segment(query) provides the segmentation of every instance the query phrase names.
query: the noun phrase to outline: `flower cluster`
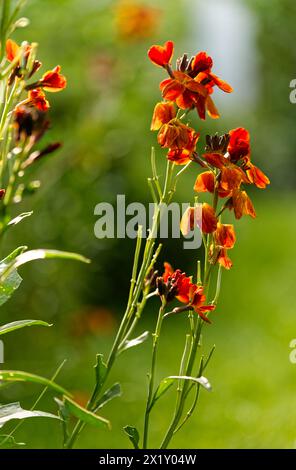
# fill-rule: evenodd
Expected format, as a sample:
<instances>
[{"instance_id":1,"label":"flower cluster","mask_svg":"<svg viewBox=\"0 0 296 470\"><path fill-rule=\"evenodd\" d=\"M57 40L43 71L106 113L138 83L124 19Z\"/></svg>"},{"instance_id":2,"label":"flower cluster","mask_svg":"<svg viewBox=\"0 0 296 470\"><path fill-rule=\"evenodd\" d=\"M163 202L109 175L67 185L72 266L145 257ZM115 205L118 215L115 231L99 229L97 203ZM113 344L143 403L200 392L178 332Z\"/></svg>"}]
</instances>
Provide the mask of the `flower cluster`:
<instances>
[{"instance_id":1,"label":"flower cluster","mask_svg":"<svg viewBox=\"0 0 296 470\"><path fill-rule=\"evenodd\" d=\"M215 309L215 305L205 305L206 298L203 287L192 282L192 278L185 275L185 273L178 269L174 270L168 262L164 262L164 272L162 276L157 278L156 282L157 284L158 292L161 297L165 297L166 302L170 302L175 298L182 303L186 305L180 309L175 309L175 312L193 310L206 322L211 323L206 314L207 313Z\"/></svg>"},{"instance_id":2,"label":"flower cluster","mask_svg":"<svg viewBox=\"0 0 296 470\"><path fill-rule=\"evenodd\" d=\"M234 247L235 235L233 224L221 224L221 216L225 209L233 210L236 219L240 219L244 215L249 215L255 219L256 213L252 202L244 187L254 185L263 190L269 183L269 179L251 160L250 136L248 131L242 127L230 130L227 134L221 135L206 136L206 146L203 154L199 155L196 146L201 134L184 122L184 118L190 110L196 109L200 118L205 120L206 110L211 118L218 118L219 114L211 97L216 86L225 92L230 93L232 89L230 85L212 73L213 61L205 52L200 52L190 58L185 54L177 60L176 69L172 68L171 62L174 49L173 41L167 41L163 46L155 45L149 49L148 56L155 65L162 67L167 71L169 78L160 83L163 101L157 103L154 109L151 126L151 130L158 131L158 142L162 148L168 149L167 159L178 165L186 165L193 161L201 166L205 170L197 176L194 186L194 192L199 193L207 192L213 194L213 204L203 203L201 222L197 215L198 207L189 207L184 213L181 223L181 232L186 236L197 224L204 234L209 235L208 254L211 264L219 263L228 270L233 265L228 255L228 250ZM219 200L223 200L222 207L219 209Z\"/></svg>"},{"instance_id":3,"label":"flower cluster","mask_svg":"<svg viewBox=\"0 0 296 470\"><path fill-rule=\"evenodd\" d=\"M6 58L10 64L11 73L8 80L10 85L15 84L17 98L23 91L27 91L27 97L18 103L15 107L12 114L13 122L13 127L15 131L15 143L24 145L25 151L23 152L26 159L23 159L21 166L22 170L38 159L53 152L60 147L61 144L57 142L49 144L42 150L29 153L33 147L41 138L48 129L50 124L47 114L50 105L46 97L45 92L58 92L63 90L67 84L66 78L61 73L61 68L59 65L44 73L41 78L32 83L28 83L32 76L39 70L42 65L40 61L35 58L36 52L36 45L32 44L24 43L20 46L10 38L6 42Z\"/></svg>"},{"instance_id":4,"label":"flower cluster","mask_svg":"<svg viewBox=\"0 0 296 470\"><path fill-rule=\"evenodd\" d=\"M28 98L21 103L35 107L41 111L47 111L50 106L46 98L44 91L51 92L58 92L64 89L67 83L65 77L60 72L62 68L58 65L52 70L45 72L41 78L34 83L26 85L25 89L28 90ZM8 39L6 43L6 59L14 65L10 78L10 83L12 83L16 77L23 79L29 79L39 70L42 65L42 63L34 58L35 51L32 45L26 43L24 46L20 47L17 43L10 39Z\"/></svg>"}]
</instances>

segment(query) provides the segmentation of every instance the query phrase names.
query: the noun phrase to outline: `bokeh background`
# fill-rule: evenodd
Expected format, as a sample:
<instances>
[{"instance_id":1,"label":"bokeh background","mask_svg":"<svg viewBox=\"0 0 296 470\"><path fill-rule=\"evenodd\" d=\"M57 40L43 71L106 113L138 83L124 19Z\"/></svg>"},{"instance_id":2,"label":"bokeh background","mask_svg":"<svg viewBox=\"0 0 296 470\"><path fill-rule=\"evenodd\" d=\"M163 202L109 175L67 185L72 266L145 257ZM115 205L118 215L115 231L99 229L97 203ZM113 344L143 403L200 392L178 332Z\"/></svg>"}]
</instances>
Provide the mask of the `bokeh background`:
<instances>
[{"instance_id":1,"label":"bokeh background","mask_svg":"<svg viewBox=\"0 0 296 470\"><path fill-rule=\"evenodd\" d=\"M60 63L69 83L64 93L50 96L52 127L46 139L63 141L62 151L32 167L31 177L42 182L41 190L16 208L16 213L33 209L35 214L11 230L2 249L4 255L17 245L26 243L30 248L45 247L77 251L92 259L91 265L59 261L34 263L22 269L23 283L17 293L1 310L1 323L24 318L39 318L54 324L50 329L32 328L5 336L5 368L22 369L50 377L63 360L68 359L57 381L72 390L81 402L85 401L92 387L94 358L97 352L107 352L125 305L134 245L132 240L97 240L94 235L94 206L101 201L115 203L117 194L126 194L127 201L150 201L145 181L150 172L149 152L157 137L149 131L152 109L159 96L158 83L163 77L163 71L149 63L146 52L150 45L172 39L176 44L176 56L205 49L214 59L214 71L235 87L232 96L215 91L215 100L221 112L221 120L202 122L192 116L192 123L203 133L199 148L203 149L205 133L222 132L242 125L251 131L253 159L271 177L272 185L265 191L255 190L251 195L258 213L257 219L244 218L237 225L238 242L232 253L234 268L224 275L220 304L211 326L206 328L205 349L216 343L216 352L207 373L213 387L213 393L202 393L200 404L189 424L177 435L171 445L177 448L292 448L296 446L296 366L289 361L290 341L296 336L295 263L296 106L289 102L290 83L296 76L295 22L296 4L294 0L187 0L141 1L91 0L29 0L23 13L30 19L29 27L16 33L14 39L36 41L40 44L39 55L46 69ZM77 446L85 448L122 448L130 445L121 429L126 423L141 428L146 394L146 374L149 364L150 341L136 349L126 352L118 362L110 379L122 382L123 396L104 408L104 413L113 423L112 432L90 428L81 435ZM16 436L16 440L27 442L30 448L59 447L61 443L60 423L37 419L27 420ZM175 356L182 351L185 319L176 317L169 322L160 347L159 378L174 373ZM182 249L181 241L167 242L160 261L167 259L189 273L195 265L197 252ZM174 393L169 394L154 414L151 445L158 446L165 429L174 400ZM23 406L31 406L40 390L37 386L19 385L3 389L1 402L21 401ZM178 188L178 200L191 201L196 171L192 168ZM152 302L146 311L139 333L146 328L150 329L155 322L157 303ZM42 403L42 409L56 411L52 395L48 394ZM158 165L163 169L164 153L157 151Z\"/></svg>"}]
</instances>

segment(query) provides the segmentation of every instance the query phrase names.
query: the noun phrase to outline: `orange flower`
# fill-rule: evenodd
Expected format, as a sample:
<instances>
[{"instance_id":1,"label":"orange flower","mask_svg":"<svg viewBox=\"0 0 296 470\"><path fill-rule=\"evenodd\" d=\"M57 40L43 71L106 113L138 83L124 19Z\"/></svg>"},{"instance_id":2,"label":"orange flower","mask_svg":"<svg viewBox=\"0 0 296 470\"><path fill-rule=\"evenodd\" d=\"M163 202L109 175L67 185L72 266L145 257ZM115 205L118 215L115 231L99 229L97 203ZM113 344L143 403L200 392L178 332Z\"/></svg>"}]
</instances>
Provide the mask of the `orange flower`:
<instances>
[{"instance_id":1,"label":"orange flower","mask_svg":"<svg viewBox=\"0 0 296 470\"><path fill-rule=\"evenodd\" d=\"M219 222L218 221L216 232L215 230L214 236L216 244L221 247L228 249L230 249L234 246L236 239L234 228L235 227L231 224L223 224Z\"/></svg>"},{"instance_id":2,"label":"orange flower","mask_svg":"<svg viewBox=\"0 0 296 470\"><path fill-rule=\"evenodd\" d=\"M194 130L189 128L190 130L188 133L188 141L184 146L184 147L180 149L178 148L170 148L170 149L167 156L168 160L172 161L177 165L184 165L190 162L191 160L192 155L195 151L197 142L199 138L200 134L195 132Z\"/></svg>"},{"instance_id":3,"label":"orange flower","mask_svg":"<svg viewBox=\"0 0 296 470\"><path fill-rule=\"evenodd\" d=\"M219 183L219 188L221 191L221 197L224 191L227 196L234 189L239 188L242 182L248 183L249 181L244 172L241 168L230 161L230 159L219 153L207 153L203 155L203 156L208 163L213 166L221 170L221 175Z\"/></svg>"},{"instance_id":4,"label":"orange flower","mask_svg":"<svg viewBox=\"0 0 296 470\"><path fill-rule=\"evenodd\" d=\"M203 203L202 208L202 224L201 228L202 232L207 233L211 233L215 231L217 227L217 218L213 207L206 203Z\"/></svg>"},{"instance_id":5,"label":"orange flower","mask_svg":"<svg viewBox=\"0 0 296 470\"><path fill-rule=\"evenodd\" d=\"M177 106L182 109L196 108L201 119L205 119L205 111L207 104L208 91L205 87L184 73L179 71L174 71L173 74L174 78L170 78L165 80L160 83L160 87L164 99L176 102Z\"/></svg>"},{"instance_id":6,"label":"orange flower","mask_svg":"<svg viewBox=\"0 0 296 470\"><path fill-rule=\"evenodd\" d=\"M148 51L148 56L151 61L156 65L163 67L167 67L170 63L173 53L174 47L174 43L171 41L167 41L163 46L157 45L153 45Z\"/></svg>"},{"instance_id":7,"label":"orange flower","mask_svg":"<svg viewBox=\"0 0 296 470\"><path fill-rule=\"evenodd\" d=\"M198 206L192 207L188 207L185 211L181 219L180 226L181 233L186 236L193 230L195 226L198 226L203 233L211 233L215 231L217 227L217 218L213 207L206 203L202 203L201 217L200 218L199 208Z\"/></svg>"},{"instance_id":8,"label":"orange flower","mask_svg":"<svg viewBox=\"0 0 296 470\"><path fill-rule=\"evenodd\" d=\"M155 105L150 129L154 131L159 130L163 124L165 124L172 120L176 116L176 112L175 107L173 102L160 102Z\"/></svg>"},{"instance_id":9,"label":"orange flower","mask_svg":"<svg viewBox=\"0 0 296 470\"><path fill-rule=\"evenodd\" d=\"M19 54L20 48L16 42L10 39L9 38L6 42L6 57L9 62L12 62L17 56ZM27 59L30 53L32 48L31 45L27 44L25 48L24 57Z\"/></svg>"},{"instance_id":10,"label":"orange flower","mask_svg":"<svg viewBox=\"0 0 296 470\"><path fill-rule=\"evenodd\" d=\"M30 90L28 94L28 98L22 103L27 104L28 104L35 107L41 111L46 112L49 108L50 107L49 103L46 99L46 97L43 91L39 89L32 89L34 90Z\"/></svg>"},{"instance_id":11,"label":"orange flower","mask_svg":"<svg viewBox=\"0 0 296 470\"><path fill-rule=\"evenodd\" d=\"M228 250L233 248L236 238L233 225L231 224L223 224L218 222L216 230L214 234L214 242L210 248L210 262L215 265L217 262L221 265L226 269L230 269L232 266L232 262L228 255Z\"/></svg>"},{"instance_id":12,"label":"orange flower","mask_svg":"<svg viewBox=\"0 0 296 470\"><path fill-rule=\"evenodd\" d=\"M213 61L211 57L205 52L199 52L193 59L191 63L191 74L194 75L196 80L201 83L207 87L210 93L212 93L212 89L215 85L219 87L222 91L229 93L233 91L232 87L226 82L221 79L212 73L211 70L213 65Z\"/></svg>"},{"instance_id":13,"label":"orange flower","mask_svg":"<svg viewBox=\"0 0 296 470\"><path fill-rule=\"evenodd\" d=\"M268 177L257 167L250 162L249 162L245 168L246 173L250 182L254 184L259 188L264 190L269 183L270 185L270 181Z\"/></svg>"},{"instance_id":14,"label":"orange flower","mask_svg":"<svg viewBox=\"0 0 296 470\"><path fill-rule=\"evenodd\" d=\"M174 270L169 263L165 262L164 265L165 270L162 277L157 279L158 290L160 295L165 295L167 300L167 301L171 301L175 297L181 302L186 304L190 301L188 295L191 284L191 278L186 276L180 269Z\"/></svg>"},{"instance_id":15,"label":"orange flower","mask_svg":"<svg viewBox=\"0 0 296 470\"><path fill-rule=\"evenodd\" d=\"M191 284L190 288L189 289L189 304L194 310L205 322L210 323L211 323L207 316L206 317L206 313L214 310L215 309L215 305L204 305L206 298L203 292L203 288L202 286L198 286L195 284Z\"/></svg>"},{"instance_id":16,"label":"orange flower","mask_svg":"<svg viewBox=\"0 0 296 470\"><path fill-rule=\"evenodd\" d=\"M218 118L219 114L217 109L210 96L213 91L213 87L216 85L225 92L231 92L232 88L225 82L212 73L211 70L213 63L212 58L208 56L205 52L199 52L190 62L185 55L177 61L178 71L171 71L170 78L163 81L160 86L164 98L174 101L182 109L196 108L200 118L205 120L205 115L206 109L211 118Z\"/></svg>"},{"instance_id":17,"label":"orange flower","mask_svg":"<svg viewBox=\"0 0 296 470\"><path fill-rule=\"evenodd\" d=\"M219 264L229 271L233 265L232 261L228 256L228 250L224 248L221 248L219 251L217 260Z\"/></svg>"},{"instance_id":18,"label":"orange flower","mask_svg":"<svg viewBox=\"0 0 296 470\"><path fill-rule=\"evenodd\" d=\"M215 182L215 177L212 171L207 171L198 175L194 185L194 191L199 192L208 192L212 193L214 192Z\"/></svg>"},{"instance_id":19,"label":"orange flower","mask_svg":"<svg viewBox=\"0 0 296 470\"><path fill-rule=\"evenodd\" d=\"M49 71L46 72L36 86L41 86L45 91L52 92L56 92L60 91L66 87L67 82L65 77L61 74L60 73L61 68L58 64L53 70Z\"/></svg>"},{"instance_id":20,"label":"orange flower","mask_svg":"<svg viewBox=\"0 0 296 470\"><path fill-rule=\"evenodd\" d=\"M207 192L214 193L215 185L215 176L213 172L211 171L207 171L198 175L194 185L194 191L199 192ZM218 195L222 198L227 197L231 195L231 191L227 190L223 190L221 186L219 184L218 186Z\"/></svg>"},{"instance_id":21,"label":"orange flower","mask_svg":"<svg viewBox=\"0 0 296 470\"><path fill-rule=\"evenodd\" d=\"M191 281L191 277L186 276L186 273L182 273L180 269L174 271L171 265L168 262L164 263L165 270L163 275L161 279L165 283L172 289L173 285L173 292L175 297L182 303L187 305L189 310L194 310L202 319L208 323L210 323L210 321L205 314L210 311L214 311L215 307L214 305L204 305L206 298L204 294L202 286L198 286Z\"/></svg>"},{"instance_id":22,"label":"orange flower","mask_svg":"<svg viewBox=\"0 0 296 470\"><path fill-rule=\"evenodd\" d=\"M247 194L246 191L242 191L238 189L234 191L233 192L231 199L227 202L227 206L228 206L230 210L233 209L235 214L236 219L240 219L243 215L249 215L253 218L257 217L256 216L256 213L253 205L251 200Z\"/></svg>"},{"instance_id":23,"label":"orange flower","mask_svg":"<svg viewBox=\"0 0 296 470\"><path fill-rule=\"evenodd\" d=\"M158 141L161 147L182 149L183 148L192 141L192 135L195 131L191 128L187 126L180 121L176 119L172 119L172 120L162 126L158 134Z\"/></svg>"}]
</instances>

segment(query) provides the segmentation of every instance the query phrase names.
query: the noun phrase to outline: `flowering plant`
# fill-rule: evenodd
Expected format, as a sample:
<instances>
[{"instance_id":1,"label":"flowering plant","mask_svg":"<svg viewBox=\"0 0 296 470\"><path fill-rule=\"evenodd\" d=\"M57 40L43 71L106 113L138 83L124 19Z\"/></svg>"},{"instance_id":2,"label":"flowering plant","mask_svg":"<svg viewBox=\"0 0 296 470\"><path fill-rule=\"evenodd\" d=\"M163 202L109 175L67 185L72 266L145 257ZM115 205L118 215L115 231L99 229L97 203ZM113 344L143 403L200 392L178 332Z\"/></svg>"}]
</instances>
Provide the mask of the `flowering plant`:
<instances>
[{"instance_id":1,"label":"flowering plant","mask_svg":"<svg viewBox=\"0 0 296 470\"><path fill-rule=\"evenodd\" d=\"M0 385L19 381L43 384L45 389L30 410L23 410L18 402L0 406L0 427L10 420L38 416L61 419L63 434L63 448L72 448L86 425L110 427L109 421L98 414L105 404L122 393L118 382L106 389L110 373L117 359L127 350L139 345L149 338L148 330L134 338L135 329L141 322L141 317L149 299L158 297L160 305L152 340L151 362L148 378L147 402L143 407L143 432L128 424L124 429L134 448L147 448L151 441L151 422L159 402L168 390L176 386L176 405L171 420L159 446L166 449L174 436L190 418L197 405L201 389L211 390L211 383L204 375L215 348L203 353L201 339L215 314L220 291L222 270L232 268L229 252L236 242L234 225L221 221L226 211L233 211L236 220L245 215L256 216L253 204L245 189L251 185L264 189L269 183L268 177L251 161L250 133L241 126L222 135L207 135L204 153L196 150L202 134L188 123L188 114L195 111L201 120L205 120L207 113L213 120L220 116L212 97L216 87L227 93L233 92L231 86L212 72L213 60L203 51L190 58L185 54L176 61L176 68L172 66L174 43L168 40L163 46L155 45L149 49L148 56L152 63L166 71L169 76L159 84L163 100L156 104L152 115L151 130L156 131L158 144L166 153L166 171L163 178L158 172L155 148L151 152L151 176L148 183L154 205L152 223L147 237L144 242L143 226L139 225L126 308L107 358L97 354L95 369L95 381L92 393L85 408L75 402L70 392L54 382L61 367L50 380L36 375L21 371L0 371ZM11 209L26 196L38 188L38 182L24 182L37 161L59 148L60 143L53 143L41 149L36 147L49 126L47 113L50 106L46 93L62 91L67 85L59 65L39 77L40 63L36 57L38 44L16 44L10 37L15 28L23 26L24 20L16 20L22 0L12 6L10 0L4 0L1 20L0 87L2 100L0 122L0 175L2 204L1 209L1 237L9 229L29 216L31 211L12 218ZM184 172L193 169L197 174L194 189L194 203L184 211L180 224L180 231L186 238L194 229L200 233L204 251L197 261L197 274L190 275L166 262L160 273L156 268L162 245L157 243L157 234L162 216L162 206L171 202ZM57 257L88 261L80 255L43 249L26 251L26 247L20 247L0 262L0 304L8 300L21 281L16 268L33 259ZM182 315L187 328L183 353L173 366L171 374L156 384L158 347L168 321L178 315ZM60 396L54 399L58 405L59 415L34 410L46 390L51 389ZM25 326L48 324L40 320L24 320L0 326L0 335ZM1 436L0 446L16 445L13 435L17 427L9 434ZM210 193L212 203L199 202L202 193Z\"/></svg>"},{"instance_id":2,"label":"flowering plant","mask_svg":"<svg viewBox=\"0 0 296 470\"><path fill-rule=\"evenodd\" d=\"M222 269L231 269L232 263L227 252L234 247L236 239L234 225L222 223L223 212L233 210L236 220L245 215L256 216L255 209L244 187L252 184L263 190L269 183L267 176L251 162L250 133L244 128L233 129L223 135L207 135L205 152L200 154L196 147L201 134L187 123L188 112L196 110L200 119L204 120L207 112L211 118L219 118L219 113L212 98L215 86L229 94L233 88L212 72L213 60L203 51L190 58L185 54L177 60L176 70L172 68L173 42L168 40L163 46L155 45L148 50L149 59L156 65L164 69L169 77L160 83L163 100L155 105L150 129L158 132L157 139L160 147L166 149L167 166L164 181L158 175L155 150L151 152L152 177L147 179L155 207L152 224L143 249L142 244L142 226L138 227L138 235L127 306L107 361L98 355L96 385L87 407L94 412L99 409L100 397L117 395L118 389L115 384L102 395L102 390L117 357L127 349L135 346L147 339L148 331L136 338L131 337L141 317L147 302L153 295L160 298L160 308L152 340L152 354L147 399L144 417L143 437L134 426L126 426L125 431L135 448L148 447L151 415L158 400L177 382L176 404L172 420L161 443L161 448L166 448L175 434L191 416L197 404L201 387L211 391L211 386L204 374L214 351L214 347L205 355L197 352L201 349L201 337L204 325L212 323L208 315L216 309L220 290ZM182 173L190 167L203 170L198 173L194 187L196 202L200 194L206 192L212 194L212 203L195 204L187 209L181 218L180 229L184 237L196 228L201 232L204 249L203 262L199 259L196 279L165 262L163 275L159 275L155 268L162 244L156 245L157 230L161 219L161 205L171 201ZM177 313L188 317L188 331L185 337L185 345L178 369L172 371L174 375L165 378L156 386L155 381L158 344L166 322ZM68 443L69 448L73 445L85 424L79 420ZM182 305L169 308L174 299ZM214 294L210 283L215 278Z\"/></svg>"}]
</instances>

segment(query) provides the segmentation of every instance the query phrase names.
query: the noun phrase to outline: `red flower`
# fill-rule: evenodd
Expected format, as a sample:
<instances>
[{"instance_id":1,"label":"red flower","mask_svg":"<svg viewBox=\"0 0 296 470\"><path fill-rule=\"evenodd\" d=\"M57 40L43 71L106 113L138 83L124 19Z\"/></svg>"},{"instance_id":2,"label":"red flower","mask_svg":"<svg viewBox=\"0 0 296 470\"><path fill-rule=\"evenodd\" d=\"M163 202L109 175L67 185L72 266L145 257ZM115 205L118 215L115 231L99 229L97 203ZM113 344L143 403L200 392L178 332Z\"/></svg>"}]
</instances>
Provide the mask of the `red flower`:
<instances>
[{"instance_id":1,"label":"red flower","mask_svg":"<svg viewBox=\"0 0 296 470\"><path fill-rule=\"evenodd\" d=\"M167 41L163 46L157 45L153 45L148 51L148 56L151 61L156 65L163 67L165 67L169 65L173 54L174 47L174 43L171 41Z\"/></svg>"},{"instance_id":2,"label":"red flower","mask_svg":"<svg viewBox=\"0 0 296 470\"><path fill-rule=\"evenodd\" d=\"M205 111L207 104L208 91L205 87L184 73L179 71L174 71L173 73L174 77L165 80L160 83L160 87L164 99L176 102L177 106L182 109L196 108L201 119L205 119Z\"/></svg>"},{"instance_id":3,"label":"red flower","mask_svg":"<svg viewBox=\"0 0 296 470\"><path fill-rule=\"evenodd\" d=\"M229 93L233 91L232 87L226 82L221 79L217 76L212 73L211 70L213 65L213 61L211 57L205 52L199 52L194 58L191 63L191 75L195 76L195 80L204 85L208 89L209 93L213 93L213 87L217 86L223 91Z\"/></svg>"},{"instance_id":4,"label":"red flower","mask_svg":"<svg viewBox=\"0 0 296 470\"><path fill-rule=\"evenodd\" d=\"M170 148L167 156L168 160L173 161L177 165L184 165L190 162L192 155L195 151L197 142L199 138L200 134L195 132L193 129L186 127L189 129L188 136L188 142L181 148Z\"/></svg>"},{"instance_id":5,"label":"red flower","mask_svg":"<svg viewBox=\"0 0 296 470\"><path fill-rule=\"evenodd\" d=\"M56 92L60 91L66 87L67 82L65 77L61 74L60 73L61 68L58 64L53 70L49 71L46 72L38 83L38 86L41 86L45 91L52 92Z\"/></svg>"},{"instance_id":6,"label":"red flower","mask_svg":"<svg viewBox=\"0 0 296 470\"><path fill-rule=\"evenodd\" d=\"M170 102L161 102L157 103L154 109L151 125L151 130L155 131L160 129L163 124L166 124L174 118L175 118L176 114L174 103Z\"/></svg>"},{"instance_id":7,"label":"red flower","mask_svg":"<svg viewBox=\"0 0 296 470\"><path fill-rule=\"evenodd\" d=\"M237 163L241 159L248 156L250 153L250 137L249 133L246 129L242 128L235 128L237 129L230 130L229 133L230 138L227 150L229 154L230 159L233 163Z\"/></svg>"},{"instance_id":8,"label":"red flower","mask_svg":"<svg viewBox=\"0 0 296 470\"><path fill-rule=\"evenodd\" d=\"M191 278L187 276L179 270L174 271L171 265L168 262L164 263L165 270L162 279L166 284L170 283L175 286L175 290L174 294L177 299L182 303L187 305L189 309L193 310L206 322L210 323L210 321L205 314L210 311L214 311L215 307L214 305L204 305L206 298L203 291L203 287L192 283Z\"/></svg>"},{"instance_id":9,"label":"red flower","mask_svg":"<svg viewBox=\"0 0 296 470\"><path fill-rule=\"evenodd\" d=\"M202 286L198 286L195 284L191 284L189 291L189 304L194 310L205 322L210 323L211 323L207 316L206 317L206 313L214 310L215 309L215 305L204 305L206 298L203 292L203 288Z\"/></svg>"},{"instance_id":10,"label":"red flower","mask_svg":"<svg viewBox=\"0 0 296 470\"><path fill-rule=\"evenodd\" d=\"M27 104L28 104L35 107L41 111L46 112L49 108L50 107L49 103L46 99L46 97L42 90L38 89L32 89L34 90L30 90L28 94L28 98L22 103Z\"/></svg>"}]
</instances>

